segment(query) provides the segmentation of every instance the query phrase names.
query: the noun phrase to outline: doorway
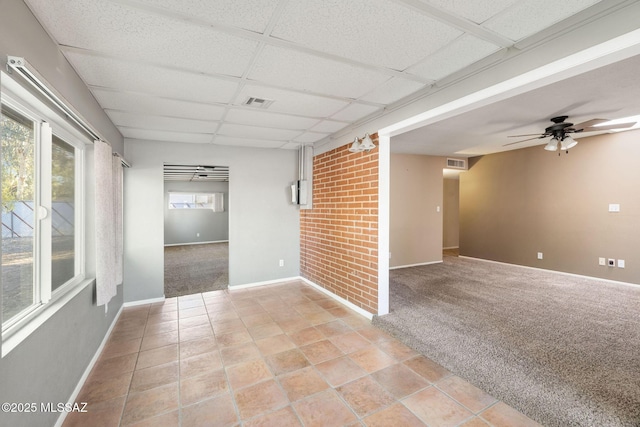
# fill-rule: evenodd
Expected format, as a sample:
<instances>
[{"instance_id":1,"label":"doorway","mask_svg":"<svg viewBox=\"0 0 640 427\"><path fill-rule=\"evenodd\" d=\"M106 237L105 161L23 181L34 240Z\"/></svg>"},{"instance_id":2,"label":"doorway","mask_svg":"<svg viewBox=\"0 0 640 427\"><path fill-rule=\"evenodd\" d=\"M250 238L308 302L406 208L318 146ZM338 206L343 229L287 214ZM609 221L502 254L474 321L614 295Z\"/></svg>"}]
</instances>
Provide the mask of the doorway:
<instances>
[{"instance_id":1,"label":"doorway","mask_svg":"<svg viewBox=\"0 0 640 427\"><path fill-rule=\"evenodd\" d=\"M166 298L225 289L229 283L228 269L229 249L229 168L225 166L209 165L186 165L164 163L164 193L165 199L164 218L164 293Z\"/></svg>"},{"instance_id":2,"label":"doorway","mask_svg":"<svg viewBox=\"0 0 640 427\"><path fill-rule=\"evenodd\" d=\"M443 240L442 244L443 252L443 257L450 256L459 256L459 195L460 171L449 169L443 169L443 215L442 219L443 223Z\"/></svg>"}]
</instances>

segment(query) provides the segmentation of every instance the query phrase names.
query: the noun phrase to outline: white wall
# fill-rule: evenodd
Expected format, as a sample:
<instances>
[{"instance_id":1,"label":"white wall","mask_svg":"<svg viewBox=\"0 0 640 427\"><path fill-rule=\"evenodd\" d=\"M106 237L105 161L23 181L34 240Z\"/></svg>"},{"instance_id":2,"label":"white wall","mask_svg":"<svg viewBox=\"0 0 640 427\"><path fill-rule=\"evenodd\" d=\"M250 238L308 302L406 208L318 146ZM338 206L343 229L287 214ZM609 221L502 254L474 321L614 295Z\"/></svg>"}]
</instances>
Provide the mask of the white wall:
<instances>
[{"instance_id":1,"label":"white wall","mask_svg":"<svg viewBox=\"0 0 640 427\"><path fill-rule=\"evenodd\" d=\"M164 196L163 163L199 164L204 163L225 165L230 167L229 203L231 207L229 219L229 277L231 286L299 276L299 215L297 206L289 204L288 197L289 186L297 177L297 151L289 150L258 149L200 144L183 144L166 142L134 141L126 140L125 145L125 156L133 166L125 171L125 302L162 297L164 286ZM279 267L280 259L284 260L284 267Z\"/></svg>"}]
</instances>

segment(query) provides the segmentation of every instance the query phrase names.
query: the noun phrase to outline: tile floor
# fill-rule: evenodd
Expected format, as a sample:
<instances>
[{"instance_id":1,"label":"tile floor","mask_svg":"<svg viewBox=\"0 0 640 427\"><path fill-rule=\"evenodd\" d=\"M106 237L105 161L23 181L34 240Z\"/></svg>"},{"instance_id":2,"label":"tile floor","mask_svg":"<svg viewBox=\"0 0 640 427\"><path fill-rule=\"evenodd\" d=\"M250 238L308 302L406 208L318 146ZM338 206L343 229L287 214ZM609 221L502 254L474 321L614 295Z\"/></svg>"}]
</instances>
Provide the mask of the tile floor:
<instances>
[{"instance_id":1,"label":"tile floor","mask_svg":"<svg viewBox=\"0 0 640 427\"><path fill-rule=\"evenodd\" d=\"M77 402L88 402L87 413L71 413L63 426L199 426L465 426L539 426L535 422L483 392L370 324L368 320L302 282L287 283L232 291L217 291L169 299L162 303L124 309L101 356L77 398Z\"/></svg>"}]
</instances>

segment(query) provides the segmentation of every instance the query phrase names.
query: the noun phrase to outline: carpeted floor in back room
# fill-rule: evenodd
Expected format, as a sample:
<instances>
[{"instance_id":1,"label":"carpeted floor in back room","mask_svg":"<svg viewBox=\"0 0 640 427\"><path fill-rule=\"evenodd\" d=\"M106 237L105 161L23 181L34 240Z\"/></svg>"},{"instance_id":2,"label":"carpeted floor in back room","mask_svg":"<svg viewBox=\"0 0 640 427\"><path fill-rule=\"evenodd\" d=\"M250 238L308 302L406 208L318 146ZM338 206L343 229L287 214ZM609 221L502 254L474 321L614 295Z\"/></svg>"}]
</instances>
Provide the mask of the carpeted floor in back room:
<instances>
[{"instance_id":1,"label":"carpeted floor in back room","mask_svg":"<svg viewBox=\"0 0 640 427\"><path fill-rule=\"evenodd\" d=\"M228 242L175 246L165 246L165 265L164 269L165 279L165 294L167 298L225 289L228 287Z\"/></svg>"}]
</instances>

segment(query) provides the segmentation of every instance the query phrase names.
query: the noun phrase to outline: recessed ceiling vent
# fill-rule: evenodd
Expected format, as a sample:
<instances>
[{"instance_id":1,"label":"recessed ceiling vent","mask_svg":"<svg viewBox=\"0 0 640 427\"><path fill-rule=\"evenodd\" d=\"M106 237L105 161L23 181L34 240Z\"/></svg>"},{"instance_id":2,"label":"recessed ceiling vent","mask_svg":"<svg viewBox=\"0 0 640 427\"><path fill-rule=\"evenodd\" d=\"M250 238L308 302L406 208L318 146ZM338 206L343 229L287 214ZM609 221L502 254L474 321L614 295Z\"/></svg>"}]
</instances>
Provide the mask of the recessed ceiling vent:
<instances>
[{"instance_id":1,"label":"recessed ceiling vent","mask_svg":"<svg viewBox=\"0 0 640 427\"><path fill-rule=\"evenodd\" d=\"M243 105L249 106L255 108L265 109L269 107L274 101L275 100L253 97L249 97L244 101Z\"/></svg>"},{"instance_id":2,"label":"recessed ceiling vent","mask_svg":"<svg viewBox=\"0 0 640 427\"><path fill-rule=\"evenodd\" d=\"M458 169L466 170L467 168L465 159L459 159L447 158L447 168Z\"/></svg>"}]
</instances>

